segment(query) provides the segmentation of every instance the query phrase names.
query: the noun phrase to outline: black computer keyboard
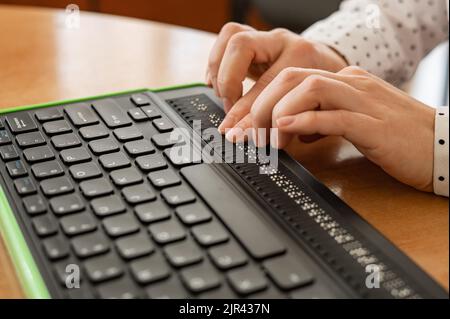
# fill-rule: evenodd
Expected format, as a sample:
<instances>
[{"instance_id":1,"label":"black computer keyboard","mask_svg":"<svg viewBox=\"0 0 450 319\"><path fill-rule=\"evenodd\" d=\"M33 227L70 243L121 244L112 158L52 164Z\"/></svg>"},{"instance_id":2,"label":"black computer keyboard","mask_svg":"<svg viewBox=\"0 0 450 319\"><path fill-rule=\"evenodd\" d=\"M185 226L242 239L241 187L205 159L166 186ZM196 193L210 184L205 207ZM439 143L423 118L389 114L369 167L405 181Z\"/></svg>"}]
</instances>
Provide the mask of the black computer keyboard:
<instances>
[{"instance_id":1,"label":"black computer keyboard","mask_svg":"<svg viewBox=\"0 0 450 319\"><path fill-rule=\"evenodd\" d=\"M200 145L209 146L213 157L222 159L222 163L204 164L193 146L191 156L179 158L174 150L191 144L193 136L183 133L174 138L173 130L192 127L197 119L202 122L201 130L217 127L224 116L211 91L203 86L155 93L147 91L10 113L0 116L1 183L51 296L58 298L120 297L125 298L316 298L375 297L402 298L447 297L446 293L411 262L299 165L281 151L278 168L258 156L259 150L250 144L233 145L234 153L228 154L223 140L202 138ZM366 286L367 265L376 265L382 274L379 289ZM76 265L81 271L80 288L67 288L68 265ZM245 163L236 163L235 157L239 152L244 155Z\"/></svg>"}]
</instances>

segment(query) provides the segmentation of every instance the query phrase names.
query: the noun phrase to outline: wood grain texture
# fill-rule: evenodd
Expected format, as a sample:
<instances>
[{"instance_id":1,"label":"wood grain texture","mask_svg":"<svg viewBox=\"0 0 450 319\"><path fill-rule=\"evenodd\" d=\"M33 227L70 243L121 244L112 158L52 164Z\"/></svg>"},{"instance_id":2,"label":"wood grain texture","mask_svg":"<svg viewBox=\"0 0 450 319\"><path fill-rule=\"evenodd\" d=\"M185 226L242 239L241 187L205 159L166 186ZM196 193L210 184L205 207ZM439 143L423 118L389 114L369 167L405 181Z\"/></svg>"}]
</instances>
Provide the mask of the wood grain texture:
<instances>
[{"instance_id":1,"label":"wood grain texture","mask_svg":"<svg viewBox=\"0 0 450 319\"><path fill-rule=\"evenodd\" d=\"M214 35L172 26L119 17L82 13L80 30L65 29L63 12L56 10L0 6L0 104L1 108L73 98L142 87L154 87L191 82L202 81L209 51L215 39ZM290 153L333 191L385 235L448 290L449 253L448 232L448 200L412 189L397 182L364 158L349 144L337 138L329 138L316 143L293 148ZM23 296L3 244L0 241L0 298L15 298Z\"/></svg>"}]
</instances>

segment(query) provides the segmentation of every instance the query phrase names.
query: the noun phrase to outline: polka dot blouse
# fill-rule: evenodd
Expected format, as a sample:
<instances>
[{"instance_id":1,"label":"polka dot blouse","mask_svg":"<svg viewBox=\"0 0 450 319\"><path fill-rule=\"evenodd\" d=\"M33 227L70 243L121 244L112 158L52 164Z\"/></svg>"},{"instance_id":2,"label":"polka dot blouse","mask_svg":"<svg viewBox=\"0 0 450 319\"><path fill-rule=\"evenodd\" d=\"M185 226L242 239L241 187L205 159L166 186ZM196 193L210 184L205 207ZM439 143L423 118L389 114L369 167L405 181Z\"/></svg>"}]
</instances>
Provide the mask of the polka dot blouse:
<instances>
[{"instance_id":1,"label":"polka dot blouse","mask_svg":"<svg viewBox=\"0 0 450 319\"><path fill-rule=\"evenodd\" d=\"M347 0L342 3L340 10L324 20L318 22L305 31L302 35L310 39L322 42L332 47L343 55L351 65L357 65L393 84L398 86L407 81L412 77L420 61L435 47L442 42L448 39L449 26L448 13L448 0ZM434 177L434 193L449 197L449 118L448 107L437 108L435 126Z\"/></svg>"}]
</instances>

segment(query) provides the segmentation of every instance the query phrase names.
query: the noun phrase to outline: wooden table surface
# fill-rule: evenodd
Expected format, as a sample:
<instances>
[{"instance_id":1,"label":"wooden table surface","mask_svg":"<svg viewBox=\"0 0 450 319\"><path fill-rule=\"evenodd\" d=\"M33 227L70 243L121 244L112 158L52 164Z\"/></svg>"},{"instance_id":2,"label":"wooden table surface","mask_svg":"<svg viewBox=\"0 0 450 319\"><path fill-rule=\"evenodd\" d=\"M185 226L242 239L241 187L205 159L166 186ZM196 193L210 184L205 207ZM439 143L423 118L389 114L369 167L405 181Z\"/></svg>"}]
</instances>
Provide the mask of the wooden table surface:
<instances>
[{"instance_id":1,"label":"wooden table surface","mask_svg":"<svg viewBox=\"0 0 450 319\"><path fill-rule=\"evenodd\" d=\"M60 10L0 6L0 108L88 96L104 93L143 87L154 87L202 81L209 51L215 38L212 34L161 24L120 17L100 15L82 12L80 29L66 29L64 12ZM397 182L363 157L349 144L337 138L329 138L311 145L303 145L291 153L309 170L403 251L448 290L449 258L449 244L448 199L417 191ZM0 239L0 298L18 298L23 297L3 242Z\"/></svg>"}]
</instances>

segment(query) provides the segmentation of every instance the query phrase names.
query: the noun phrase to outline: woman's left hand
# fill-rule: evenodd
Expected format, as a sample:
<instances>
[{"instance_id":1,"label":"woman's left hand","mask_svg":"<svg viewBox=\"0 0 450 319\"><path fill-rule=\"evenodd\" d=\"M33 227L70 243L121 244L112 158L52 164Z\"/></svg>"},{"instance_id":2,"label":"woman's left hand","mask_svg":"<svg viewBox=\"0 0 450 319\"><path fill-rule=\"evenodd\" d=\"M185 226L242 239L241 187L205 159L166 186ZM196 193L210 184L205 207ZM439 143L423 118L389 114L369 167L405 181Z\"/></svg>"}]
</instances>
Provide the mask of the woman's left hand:
<instances>
[{"instance_id":1,"label":"woman's left hand","mask_svg":"<svg viewBox=\"0 0 450 319\"><path fill-rule=\"evenodd\" d=\"M298 68L288 68L283 71L266 87L253 104L251 110L252 124L253 128L279 128L271 133L270 140L273 146L280 148L286 147L292 138L314 135L330 135L343 137L355 145L358 150L392 176L402 182L423 191L432 191L433 179L434 127L435 110L414 99L386 82L357 67L347 67L338 73ZM258 131L254 130L254 139L259 146L263 146L269 136L263 134L257 135ZM227 139L237 138L228 133Z\"/></svg>"}]
</instances>

